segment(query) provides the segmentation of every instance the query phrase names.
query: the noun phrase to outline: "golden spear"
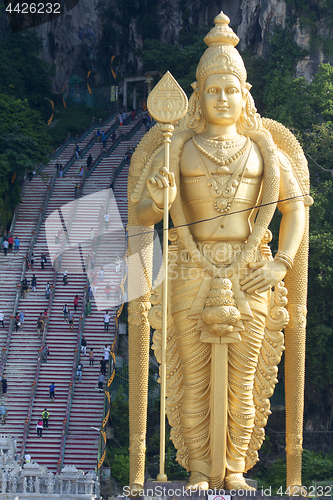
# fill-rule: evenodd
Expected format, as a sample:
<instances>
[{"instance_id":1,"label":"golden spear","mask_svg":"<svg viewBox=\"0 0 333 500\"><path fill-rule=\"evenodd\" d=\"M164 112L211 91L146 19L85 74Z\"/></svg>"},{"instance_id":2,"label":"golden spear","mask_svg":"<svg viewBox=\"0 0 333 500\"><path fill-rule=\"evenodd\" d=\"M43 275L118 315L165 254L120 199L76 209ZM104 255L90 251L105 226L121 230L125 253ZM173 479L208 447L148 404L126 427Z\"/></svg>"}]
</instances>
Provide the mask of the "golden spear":
<instances>
[{"instance_id":1,"label":"golden spear","mask_svg":"<svg viewBox=\"0 0 333 500\"><path fill-rule=\"evenodd\" d=\"M184 117L188 108L188 100L186 94L173 77L169 70L162 78L149 95L147 104L150 115L158 122L162 124L161 129L164 138L165 154L165 160L166 178L168 182L169 164L169 156L171 139L174 128L174 124ZM163 211L163 269L164 273L163 290L162 309L161 368L161 378L160 427L160 462L159 473L156 480L162 482L168 481L165 472L165 404L166 382L166 351L167 325L168 281L168 249L169 205L169 181L164 188Z\"/></svg>"}]
</instances>

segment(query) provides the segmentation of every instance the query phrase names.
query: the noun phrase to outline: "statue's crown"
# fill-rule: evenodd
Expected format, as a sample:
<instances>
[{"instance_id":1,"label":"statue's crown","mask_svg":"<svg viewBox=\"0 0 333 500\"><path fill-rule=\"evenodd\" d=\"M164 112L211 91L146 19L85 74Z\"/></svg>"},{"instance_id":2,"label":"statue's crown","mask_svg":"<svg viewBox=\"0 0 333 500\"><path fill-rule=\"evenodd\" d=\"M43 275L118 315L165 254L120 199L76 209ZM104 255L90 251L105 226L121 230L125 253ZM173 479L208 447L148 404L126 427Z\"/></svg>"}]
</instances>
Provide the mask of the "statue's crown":
<instances>
[{"instance_id":1,"label":"statue's crown","mask_svg":"<svg viewBox=\"0 0 333 500\"><path fill-rule=\"evenodd\" d=\"M242 59L238 51L235 47L239 43L239 38L229 26L230 20L222 11L214 20L215 26L209 32L204 39L205 42L208 47L201 58L196 73L197 82L191 86L195 88L197 85L201 86L207 76L216 73L225 73L235 75L240 81L242 86L245 86L247 76L245 67Z\"/></svg>"},{"instance_id":2,"label":"statue's crown","mask_svg":"<svg viewBox=\"0 0 333 500\"><path fill-rule=\"evenodd\" d=\"M234 32L229 26L230 20L222 11L215 17L214 21L215 25L206 36L204 39L204 41L208 47L215 45L230 45L234 47L238 44L239 40L238 36Z\"/></svg>"}]
</instances>

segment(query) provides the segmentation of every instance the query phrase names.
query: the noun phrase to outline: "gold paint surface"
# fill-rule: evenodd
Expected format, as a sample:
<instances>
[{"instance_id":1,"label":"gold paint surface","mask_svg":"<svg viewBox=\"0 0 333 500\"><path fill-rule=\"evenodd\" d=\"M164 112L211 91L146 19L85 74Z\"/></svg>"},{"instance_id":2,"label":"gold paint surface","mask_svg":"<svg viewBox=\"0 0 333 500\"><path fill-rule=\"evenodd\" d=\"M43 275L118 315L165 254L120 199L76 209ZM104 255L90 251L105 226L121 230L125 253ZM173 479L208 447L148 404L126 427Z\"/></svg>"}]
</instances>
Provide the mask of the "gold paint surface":
<instances>
[{"instance_id":1,"label":"gold paint surface","mask_svg":"<svg viewBox=\"0 0 333 500\"><path fill-rule=\"evenodd\" d=\"M247 489L243 474L255 464L265 435L264 430L270 411L270 398L277 382L277 366L286 345L286 419L287 487L301 484L302 429L303 425L307 271L308 252L309 178L307 163L300 145L290 131L275 121L261 118L255 108L242 59L236 48L238 39L229 26L229 19L222 12L215 20L215 26L204 39L208 46L199 63L187 113L179 89L168 81L158 85L150 94L151 106L155 107L156 119L163 124L176 120L170 146L170 174L164 174L163 125L157 124L144 136L132 158L128 183L129 236L138 224L148 229L142 236L146 250L144 257L146 276L139 277L129 263L129 289L139 280L152 280L152 227L163 218L161 191L167 182L170 214L175 227L169 230L166 372L166 411L171 427L171 438L177 450L177 462L191 473L190 484L213 488ZM149 362L150 326L154 328L153 347L157 360L161 363L162 290L161 286L129 303L130 421L130 484L143 485ZM277 206L282 214L277 259L273 259L269 246L272 236L268 228ZM176 107L168 104L171 97L178 101ZM136 252L134 243L128 254Z\"/></svg>"}]
</instances>

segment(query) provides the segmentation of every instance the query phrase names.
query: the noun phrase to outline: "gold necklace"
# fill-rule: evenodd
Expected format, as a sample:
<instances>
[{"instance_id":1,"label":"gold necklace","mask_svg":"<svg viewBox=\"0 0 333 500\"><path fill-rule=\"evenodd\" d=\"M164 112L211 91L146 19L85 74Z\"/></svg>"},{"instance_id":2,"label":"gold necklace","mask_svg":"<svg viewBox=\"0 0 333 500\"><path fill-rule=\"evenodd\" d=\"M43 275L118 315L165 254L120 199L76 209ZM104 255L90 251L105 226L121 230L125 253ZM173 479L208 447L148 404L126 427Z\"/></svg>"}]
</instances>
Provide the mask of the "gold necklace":
<instances>
[{"instance_id":1,"label":"gold necklace","mask_svg":"<svg viewBox=\"0 0 333 500\"><path fill-rule=\"evenodd\" d=\"M207 184L210 194L212 197L215 210L224 215L228 213L236 196L237 191L244 175L246 163L251 150L251 144L249 139L247 139L243 149L248 151L246 155L239 159L238 163L234 172L224 184L220 187L210 172L204 160L200 156L198 152L196 152L207 176Z\"/></svg>"},{"instance_id":2,"label":"gold necklace","mask_svg":"<svg viewBox=\"0 0 333 500\"><path fill-rule=\"evenodd\" d=\"M198 150L200 152L209 159L218 165L225 166L231 163L238 158L245 152L247 142L246 140L243 147L233 155L229 157L226 151L222 147L216 152L216 156L211 154L198 144L196 137L193 137L193 142L195 146Z\"/></svg>"},{"instance_id":3,"label":"gold necklace","mask_svg":"<svg viewBox=\"0 0 333 500\"><path fill-rule=\"evenodd\" d=\"M231 140L227 140L223 137L213 139L207 137L203 134L201 135L196 136L196 140L200 142L202 144L206 146L220 148L226 148L224 149L236 147L243 145L246 141L246 137L239 135L235 139Z\"/></svg>"}]
</instances>

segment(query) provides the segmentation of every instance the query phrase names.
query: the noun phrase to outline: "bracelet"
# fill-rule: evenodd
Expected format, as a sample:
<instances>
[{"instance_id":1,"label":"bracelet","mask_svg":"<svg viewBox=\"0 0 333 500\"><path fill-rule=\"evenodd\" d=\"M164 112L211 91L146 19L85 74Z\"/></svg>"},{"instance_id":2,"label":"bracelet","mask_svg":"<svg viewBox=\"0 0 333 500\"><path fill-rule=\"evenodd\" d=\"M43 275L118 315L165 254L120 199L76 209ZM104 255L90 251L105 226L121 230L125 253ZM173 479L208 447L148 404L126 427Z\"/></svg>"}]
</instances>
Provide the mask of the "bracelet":
<instances>
[{"instance_id":1,"label":"bracelet","mask_svg":"<svg viewBox=\"0 0 333 500\"><path fill-rule=\"evenodd\" d=\"M162 209L158 207L154 201L153 200L152 207L152 208L155 213L162 214L163 212L163 207Z\"/></svg>"},{"instance_id":2,"label":"bracelet","mask_svg":"<svg viewBox=\"0 0 333 500\"><path fill-rule=\"evenodd\" d=\"M294 263L292 258L286 253L282 251L279 250L275 256L274 259L274 261L282 262L290 271L292 268Z\"/></svg>"},{"instance_id":3,"label":"bracelet","mask_svg":"<svg viewBox=\"0 0 333 500\"><path fill-rule=\"evenodd\" d=\"M165 208L159 208L153 200L152 206L153 210L153 211L160 214L163 213L164 209ZM170 210L171 206L171 204L169 204L168 210Z\"/></svg>"}]
</instances>

